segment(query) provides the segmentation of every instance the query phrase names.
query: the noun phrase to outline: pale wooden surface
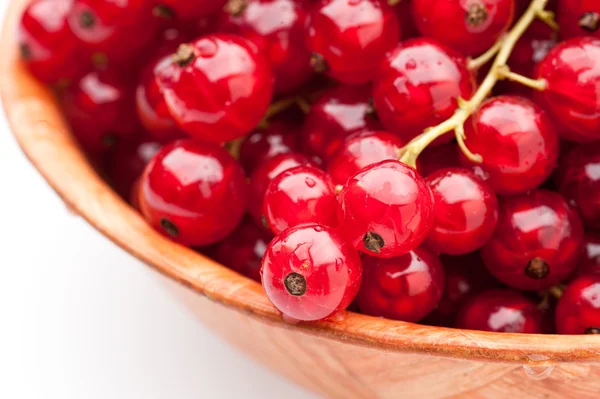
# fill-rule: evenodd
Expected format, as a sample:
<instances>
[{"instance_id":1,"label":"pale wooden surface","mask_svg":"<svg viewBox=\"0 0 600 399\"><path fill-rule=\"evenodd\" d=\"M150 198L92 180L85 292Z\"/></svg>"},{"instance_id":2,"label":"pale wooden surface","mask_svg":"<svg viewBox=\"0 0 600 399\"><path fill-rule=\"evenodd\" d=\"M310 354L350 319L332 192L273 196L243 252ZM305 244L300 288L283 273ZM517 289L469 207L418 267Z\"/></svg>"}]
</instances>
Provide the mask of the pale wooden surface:
<instances>
[{"instance_id":1,"label":"pale wooden surface","mask_svg":"<svg viewBox=\"0 0 600 399\"><path fill-rule=\"evenodd\" d=\"M340 321L288 326L267 299L259 285L186 248L173 244L154 231L95 174L74 142L51 94L27 74L19 61L14 32L18 13L27 0L17 0L11 6L2 36L0 73L1 91L6 113L16 138L27 156L67 204L118 245L161 272L195 291L183 295L186 301L204 321L233 343L279 372L312 389L339 398L450 397L461 394L475 398L527 397L586 398L600 391L600 338L596 336L556 336L500 334L437 328L350 314ZM535 374L553 366L550 376L542 380L531 379L525 371L524 364Z\"/></svg>"}]
</instances>

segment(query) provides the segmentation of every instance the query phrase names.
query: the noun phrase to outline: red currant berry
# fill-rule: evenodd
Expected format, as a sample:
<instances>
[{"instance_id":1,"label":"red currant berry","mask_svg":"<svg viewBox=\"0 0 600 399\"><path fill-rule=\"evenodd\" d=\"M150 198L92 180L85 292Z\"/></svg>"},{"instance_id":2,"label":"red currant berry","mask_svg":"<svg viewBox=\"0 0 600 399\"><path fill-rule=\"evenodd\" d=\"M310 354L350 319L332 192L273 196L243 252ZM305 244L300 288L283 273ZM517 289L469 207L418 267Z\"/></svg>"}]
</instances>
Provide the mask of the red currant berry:
<instances>
[{"instance_id":1,"label":"red currant berry","mask_svg":"<svg viewBox=\"0 0 600 399\"><path fill-rule=\"evenodd\" d=\"M514 16L515 7L514 0L411 0L414 21L418 29L423 36L430 37L466 55L478 55L491 47L510 26Z\"/></svg>"},{"instance_id":2,"label":"red currant berry","mask_svg":"<svg viewBox=\"0 0 600 399\"><path fill-rule=\"evenodd\" d=\"M457 256L442 256L440 259L444 267L446 278L445 288L442 296L436 308L429 314L425 320L427 324L450 327L454 326L456 315L466 301L475 295L488 289L497 287L499 285L487 271L484 266L478 251L467 255Z\"/></svg>"},{"instance_id":3,"label":"red currant berry","mask_svg":"<svg viewBox=\"0 0 600 399\"><path fill-rule=\"evenodd\" d=\"M374 104L378 115L386 129L399 135L406 143L429 127L434 126L451 117L456 110L458 98L469 99L475 88L475 79L467 67L464 57L430 39L418 38L403 42L387 54L374 82L373 95Z\"/></svg>"},{"instance_id":4,"label":"red currant berry","mask_svg":"<svg viewBox=\"0 0 600 399\"><path fill-rule=\"evenodd\" d=\"M35 0L26 7L22 16L18 31L21 56L34 76L45 83L52 83L77 78L84 73L86 65L86 53L73 34L66 21L72 2L71 0Z\"/></svg>"},{"instance_id":5,"label":"red currant berry","mask_svg":"<svg viewBox=\"0 0 600 399\"><path fill-rule=\"evenodd\" d=\"M299 166L280 173L271 181L266 191L263 201L263 213L272 232L277 234L290 227L305 223L316 223L327 226L336 227L339 204L336 197L335 188L329 176L320 169L310 166Z\"/></svg>"},{"instance_id":6,"label":"red currant berry","mask_svg":"<svg viewBox=\"0 0 600 399\"><path fill-rule=\"evenodd\" d=\"M422 176L428 176L434 172L441 169L452 168L461 166L459 155L460 151L456 143L449 143L445 144L426 147L420 155L418 159L419 164L417 169Z\"/></svg>"},{"instance_id":7,"label":"red currant berry","mask_svg":"<svg viewBox=\"0 0 600 399\"><path fill-rule=\"evenodd\" d=\"M404 145L398 137L387 132L381 131L373 131L354 134L345 140L328 164L327 170L335 184L344 185L350 177L366 166L386 160L393 160L398 159L399 151Z\"/></svg>"},{"instance_id":8,"label":"red currant berry","mask_svg":"<svg viewBox=\"0 0 600 399\"><path fill-rule=\"evenodd\" d=\"M424 318L439 302L443 292L445 279L444 270L438 258L428 250L423 247L419 247L401 256L385 259L366 256L363 259L363 281L358 297L358 304L361 312L370 315L411 322L416 322Z\"/></svg>"},{"instance_id":9,"label":"red currant berry","mask_svg":"<svg viewBox=\"0 0 600 399\"><path fill-rule=\"evenodd\" d=\"M569 284L565 290L556 307L555 320L556 327L559 334L600 334L600 275L586 275L578 278Z\"/></svg>"},{"instance_id":10,"label":"red currant berry","mask_svg":"<svg viewBox=\"0 0 600 399\"><path fill-rule=\"evenodd\" d=\"M436 171L427 177L426 181L432 189L435 201L435 214L433 226L428 236L427 243L433 249L442 253L454 255L468 254L482 247L491 237L495 229L498 218L498 202L495 194L489 185L480 179L471 171L461 168L449 168Z\"/></svg>"},{"instance_id":11,"label":"red currant berry","mask_svg":"<svg viewBox=\"0 0 600 399\"><path fill-rule=\"evenodd\" d=\"M228 0L158 0L157 4L153 10L153 13L161 15L164 14L165 17L172 18L174 13L178 21L179 20L189 21L208 16L217 12L226 4Z\"/></svg>"},{"instance_id":12,"label":"red currant berry","mask_svg":"<svg viewBox=\"0 0 600 399\"><path fill-rule=\"evenodd\" d=\"M600 143L591 145L579 145L568 152L566 156L562 157L556 175L556 180L560 193L568 200L575 204L585 225L592 228L600 228Z\"/></svg>"},{"instance_id":13,"label":"red currant berry","mask_svg":"<svg viewBox=\"0 0 600 399\"><path fill-rule=\"evenodd\" d=\"M269 299L284 315L300 321L314 321L324 319L348 307L358 292L361 283L362 269L360 258L354 248L342 238L340 234L331 228L315 224L304 224L286 230L274 238L267 248L262 264L261 273L263 286Z\"/></svg>"},{"instance_id":14,"label":"red currant berry","mask_svg":"<svg viewBox=\"0 0 600 399\"><path fill-rule=\"evenodd\" d=\"M498 224L493 236L483 248L481 253L484 262L491 274L511 287L523 290L539 290L548 288L567 278L575 268L582 252L583 230L579 217L560 195L553 192L542 190L536 190L524 195L505 198L501 201Z\"/></svg>"},{"instance_id":15,"label":"red currant berry","mask_svg":"<svg viewBox=\"0 0 600 399\"><path fill-rule=\"evenodd\" d=\"M302 141L305 145L305 150L324 159L330 158L337 150L346 137L354 133L380 129L380 124L369 101L371 90L370 86L340 86L330 89L326 89L316 102L312 105L305 121L302 132Z\"/></svg>"},{"instance_id":16,"label":"red currant berry","mask_svg":"<svg viewBox=\"0 0 600 399\"><path fill-rule=\"evenodd\" d=\"M123 60L131 58L132 51L138 50L148 43L154 38L158 31L160 19L152 15L152 3L146 0L125 0L121 1L99 0L73 0L73 4L68 17L69 26L77 37L91 50L104 53L111 59Z\"/></svg>"},{"instance_id":17,"label":"red currant berry","mask_svg":"<svg viewBox=\"0 0 600 399\"><path fill-rule=\"evenodd\" d=\"M251 175L250 182L249 202L248 204L250 213L256 223L265 226L265 220L263 220L263 201L268 187L271 181L281 173L289 169L304 165L311 166L315 166L307 156L297 153L284 153L267 160L258 166Z\"/></svg>"},{"instance_id":18,"label":"red currant berry","mask_svg":"<svg viewBox=\"0 0 600 399\"><path fill-rule=\"evenodd\" d=\"M538 309L536 304L518 292L508 289L497 289L483 292L469 299L462 308L457 316L456 327L461 329L516 333L527 333L534 334L543 332L542 312Z\"/></svg>"},{"instance_id":19,"label":"red currant berry","mask_svg":"<svg viewBox=\"0 0 600 399\"><path fill-rule=\"evenodd\" d=\"M239 157L242 165L247 173L251 173L261 163L277 155L297 151L300 146L298 133L292 124L281 121L270 121L267 129L257 129L245 139L240 148Z\"/></svg>"},{"instance_id":20,"label":"red currant berry","mask_svg":"<svg viewBox=\"0 0 600 399\"><path fill-rule=\"evenodd\" d=\"M113 157L112 162L108 169L109 178L116 192L124 198L129 200L134 197L132 189L137 180L140 178L146 166L161 148L161 144L147 137L145 138L138 138L121 142L117 144Z\"/></svg>"},{"instance_id":21,"label":"red currant berry","mask_svg":"<svg viewBox=\"0 0 600 399\"><path fill-rule=\"evenodd\" d=\"M245 7L241 12L226 6L219 31L238 34L253 42L266 57L271 65L275 78L275 91L279 93L288 92L304 85L312 75L312 69L310 65L310 53L304 42L304 32L308 14L307 9L310 5L308 0L240 0L245 3Z\"/></svg>"},{"instance_id":22,"label":"red currant berry","mask_svg":"<svg viewBox=\"0 0 600 399\"><path fill-rule=\"evenodd\" d=\"M343 213L341 217L341 230L357 249L370 255L386 258L402 255L416 248L426 237L432 226L434 214L434 200L432 191L420 175L412 168L400 162L388 160L366 167L350 178L339 195Z\"/></svg>"},{"instance_id":23,"label":"red currant berry","mask_svg":"<svg viewBox=\"0 0 600 399\"><path fill-rule=\"evenodd\" d=\"M245 219L236 230L222 241L216 245L213 256L216 261L239 273L256 281L260 282L260 272L261 262L268 244L272 237L254 224L251 220Z\"/></svg>"},{"instance_id":24,"label":"red currant berry","mask_svg":"<svg viewBox=\"0 0 600 399\"><path fill-rule=\"evenodd\" d=\"M557 20L560 26L560 33L562 38L566 39L581 36L593 36L600 39L600 3L596 0L557 0L558 9L557 16Z\"/></svg>"},{"instance_id":25,"label":"red currant berry","mask_svg":"<svg viewBox=\"0 0 600 399\"><path fill-rule=\"evenodd\" d=\"M260 122L270 103L272 92L272 77L268 63L252 43L241 37L222 34L203 36L190 44L181 45L169 65L157 72L158 84L163 93L168 110L181 128L193 137L213 142L225 142L241 137L249 132Z\"/></svg>"},{"instance_id":26,"label":"red currant berry","mask_svg":"<svg viewBox=\"0 0 600 399\"><path fill-rule=\"evenodd\" d=\"M136 108L139 119L149 135L161 142L166 143L183 137L184 135L177 125L175 121L171 116L166 104L161 90L158 85L156 73L162 68L171 63L171 54L159 57L144 68L140 75L140 80L136 89Z\"/></svg>"},{"instance_id":27,"label":"red currant berry","mask_svg":"<svg viewBox=\"0 0 600 399\"><path fill-rule=\"evenodd\" d=\"M215 144L191 140L180 140L164 147L147 166L141 179L140 188L140 207L143 214L150 224L159 231L177 242L189 246L201 246L213 244L221 240L231 233L239 223L244 213L247 201L247 183L241 166L221 147Z\"/></svg>"},{"instance_id":28,"label":"red currant berry","mask_svg":"<svg viewBox=\"0 0 600 399\"><path fill-rule=\"evenodd\" d=\"M99 151L111 147L118 139L133 135L141 130L135 112L134 83L117 73L112 69L102 71L91 71L78 82L70 86L61 98L64 111L75 135L84 148L91 151Z\"/></svg>"},{"instance_id":29,"label":"red currant berry","mask_svg":"<svg viewBox=\"0 0 600 399\"><path fill-rule=\"evenodd\" d=\"M559 129L559 133L566 139L578 142L587 142L600 140L600 97L598 93L600 82L600 39L589 37L579 37L562 42L553 48L538 66L538 77L546 81L547 87L538 95L542 104L550 110L555 118L563 125L564 129Z\"/></svg>"},{"instance_id":30,"label":"red currant berry","mask_svg":"<svg viewBox=\"0 0 600 399\"><path fill-rule=\"evenodd\" d=\"M486 101L465 124L466 141L471 152L482 155L483 162L480 166L490 176L487 181L498 194L507 195L522 193L537 187L549 177L556 165L559 151L559 140L552 121L545 111L531 101L518 96L499 96Z\"/></svg>"},{"instance_id":31,"label":"red currant berry","mask_svg":"<svg viewBox=\"0 0 600 399\"><path fill-rule=\"evenodd\" d=\"M349 84L359 84L368 82L374 77L377 65L387 51L391 49L400 40L400 28L394 9L387 5L385 0L320 0L315 5L311 12L307 29L307 41L309 49L314 53L310 63L317 72L323 71L338 81Z\"/></svg>"},{"instance_id":32,"label":"red currant berry","mask_svg":"<svg viewBox=\"0 0 600 399\"><path fill-rule=\"evenodd\" d=\"M600 275L600 233L596 232L586 232L584 239L584 256L577 269L577 275L593 274Z\"/></svg>"}]
</instances>

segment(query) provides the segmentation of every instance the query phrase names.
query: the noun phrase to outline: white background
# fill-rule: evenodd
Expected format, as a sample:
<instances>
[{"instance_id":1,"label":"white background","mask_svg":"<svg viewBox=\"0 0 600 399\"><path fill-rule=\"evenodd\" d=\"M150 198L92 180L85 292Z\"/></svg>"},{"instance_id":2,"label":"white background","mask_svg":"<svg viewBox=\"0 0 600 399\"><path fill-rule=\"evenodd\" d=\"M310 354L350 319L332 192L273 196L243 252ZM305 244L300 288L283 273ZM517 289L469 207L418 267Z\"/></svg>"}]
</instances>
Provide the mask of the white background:
<instances>
[{"instance_id":1,"label":"white background","mask_svg":"<svg viewBox=\"0 0 600 399\"><path fill-rule=\"evenodd\" d=\"M270 398L305 399L314 397L273 374L239 354L201 325L166 292L146 267L116 247L78 217L71 214L22 155L11 135L4 116L0 114L0 398L7 399L123 399ZM0 0L1 16L9 0Z\"/></svg>"}]
</instances>

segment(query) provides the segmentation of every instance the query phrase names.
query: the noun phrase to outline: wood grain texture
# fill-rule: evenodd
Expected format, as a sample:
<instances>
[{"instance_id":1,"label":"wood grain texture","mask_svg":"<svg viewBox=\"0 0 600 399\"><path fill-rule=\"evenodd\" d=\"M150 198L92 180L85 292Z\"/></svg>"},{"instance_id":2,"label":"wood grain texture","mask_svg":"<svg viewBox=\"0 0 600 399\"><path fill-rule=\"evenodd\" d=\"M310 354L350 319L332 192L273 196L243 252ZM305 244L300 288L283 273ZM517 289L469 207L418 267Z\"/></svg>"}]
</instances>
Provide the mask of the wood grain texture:
<instances>
[{"instance_id":1,"label":"wood grain texture","mask_svg":"<svg viewBox=\"0 0 600 399\"><path fill-rule=\"evenodd\" d=\"M6 114L15 136L25 154L67 205L119 246L178 283L194 291L193 295L185 291L184 299L200 317L226 339L279 372L314 390L335 398L460 397L484 398L525 397L567 397L588 398L591 392L600 392L600 336L564 336L500 334L439 328L386 320L350 313L341 320L291 326L285 323L279 313L269 302L258 284L186 248L170 242L152 229L97 176L74 141L51 93L28 74L19 59L15 33L20 11L28 0L16 0L11 4L2 34L0 65L0 89ZM552 366L553 370L548 378L538 381L529 377L523 366L528 367L533 376Z\"/></svg>"}]
</instances>

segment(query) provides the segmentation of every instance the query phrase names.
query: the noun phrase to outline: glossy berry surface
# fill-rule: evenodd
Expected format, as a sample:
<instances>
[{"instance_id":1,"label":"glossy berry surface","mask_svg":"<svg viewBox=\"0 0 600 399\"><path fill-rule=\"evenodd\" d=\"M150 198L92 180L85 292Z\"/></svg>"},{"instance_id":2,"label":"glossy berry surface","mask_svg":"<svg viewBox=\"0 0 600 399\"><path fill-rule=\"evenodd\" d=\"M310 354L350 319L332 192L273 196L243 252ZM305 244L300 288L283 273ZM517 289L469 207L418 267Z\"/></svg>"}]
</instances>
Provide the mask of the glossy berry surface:
<instances>
[{"instance_id":1,"label":"glossy berry surface","mask_svg":"<svg viewBox=\"0 0 600 399\"><path fill-rule=\"evenodd\" d=\"M296 320L307 321L321 320L347 308L355 297L360 287L362 272L360 257L354 248L342 238L340 234L331 228L315 224L305 224L285 230L271 241L264 256L261 271L262 283L268 297L275 307L285 315Z\"/></svg>"},{"instance_id":2,"label":"glossy berry surface","mask_svg":"<svg viewBox=\"0 0 600 399\"><path fill-rule=\"evenodd\" d=\"M433 193L435 202L435 208L433 225L427 239L427 244L433 249L442 253L454 255L468 254L482 247L491 237L495 229L498 218L498 202L495 194L489 185L480 179L472 172L463 168L450 168L439 170L425 178Z\"/></svg>"},{"instance_id":3,"label":"glossy berry surface","mask_svg":"<svg viewBox=\"0 0 600 399\"><path fill-rule=\"evenodd\" d=\"M355 133L373 130L380 130L381 124L377 119L369 102L371 94L371 88L367 85L361 86L342 86L326 89L323 93L311 107L302 129L302 139L305 151L325 159L330 158L337 150L346 137Z\"/></svg>"},{"instance_id":4,"label":"glossy berry surface","mask_svg":"<svg viewBox=\"0 0 600 399\"><path fill-rule=\"evenodd\" d=\"M140 125L135 112L134 83L114 70L110 69L105 71L91 71L83 77L75 84L71 85L61 98L63 109L75 135L83 147L91 151L97 151L104 150L114 145L118 139L134 135L140 130Z\"/></svg>"},{"instance_id":5,"label":"glossy berry surface","mask_svg":"<svg viewBox=\"0 0 600 399\"><path fill-rule=\"evenodd\" d=\"M250 220L244 219L237 229L222 241L218 243L214 249L214 259L218 262L236 271L241 274L254 280L260 282L260 272L261 262L267 247L272 237L257 226Z\"/></svg>"},{"instance_id":6,"label":"glossy berry surface","mask_svg":"<svg viewBox=\"0 0 600 399\"><path fill-rule=\"evenodd\" d=\"M575 269L582 253L583 229L578 215L558 193L542 190L536 190L524 195L504 198L500 203L500 211L498 224L493 236L483 248L481 252L485 264L491 274L501 281L514 288L525 290L539 290L548 288L566 279Z\"/></svg>"},{"instance_id":7,"label":"glossy berry surface","mask_svg":"<svg viewBox=\"0 0 600 399\"><path fill-rule=\"evenodd\" d=\"M342 207L341 222L341 230L344 234L357 249L369 255L386 258L403 255L417 247L426 237L432 226L434 215L434 200L432 191L420 175L412 168L400 162L387 160L364 168L348 180L338 197Z\"/></svg>"},{"instance_id":8,"label":"glossy berry surface","mask_svg":"<svg viewBox=\"0 0 600 399\"><path fill-rule=\"evenodd\" d=\"M461 329L516 333L530 333L534 334L543 332L543 325L542 314L535 303L519 293L509 289L497 289L483 292L471 298L462 308L457 316L456 327Z\"/></svg>"},{"instance_id":9,"label":"glossy berry surface","mask_svg":"<svg viewBox=\"0 0 600 399\"><path fill-rule=\"evenodd\" d=\"M398 159L399 150L403 147L404 143L396 136L390 133L383 131L373 131L354 134L345 140L332 158L328 162L327 170L335 184L344 185L350 177L366 166L386 160L391 160Z\"/></svg>"},{"instance_id":10,"label":"glossy berry surface","mask_svg":"<svg viewBox=\"0 0 600 399\"><path fill-rule=\"evenodd\" d=\"M302 86L312 75L313 71L310 64L311 53L305 44L304 36L310 0L246 0L243 11L237 12L225 8L218 31L238 34L253 42L266 57L271 65L275 79L275 92L280 93L288 92Z\"/></svg>"},{"instance_id":11,"label":"glossy berry surface","mask_svg":"<svg viewBox=\"0 0 600 399\"><path fill-rule=\"evenodd\" d=\"M215 34L201 37L192 43L180 46L171 63L158 72L158 84L163 93L168 110L182 130L195 138L213 142L225 142L244 136L258 124L264 115L271 100L273 81L269 65L253 43L241 37L223 34Z\"/></svg>"},{"instance_id":12,"label":"glossy berry surface","mask_svg":"<svg viewBox=\"0 0 600 399\"><path fill-rule=\"evenodd\" d=\"M565 39L581 36L593 36L600 39L600 2L593 0L557 0L557 21L560 26L560 31L561 37Z\"/></svg>"},{"instance_id":13,"label":"glossy berry surface","mask_svg":"<svg viewBox=\"0 0 600 399\"><path fill-rule=\"evenodd\" d=\"M76 78L82 75L87 65L86 52L77 40L68 25L66 19L72 2L68 0L35 0L26 7L23 13L18 30L19 44L22 58L33 75L38 79L46 83L55 83Z\"/></svg>"},{"instance_id":14,"label":"glossy berry surface","mask_svg":"<svg viewBox=\"0 0 600 399\"><path fill-rule=\"evenodd\" d=\"M423 36L430 37L466 55L475 56L482 53L494 44L509 27L513 20L515 8L514 0L411 0L413 17L418 30Z\"/></svg>"},{"instance_id":15,"label":"glossy berry surface","mask_svg":"<svg viewBox=\"0 0 600 399\"><path fill-rule=\"evenodd\" d=\"M253 132L245 139L240 148L240 161L246 172L250 173L263 162L277 155L297 151L300 146L298 129L293 124L282 121L270 121L268 126L264 129L258 129Z\"/></svg>"},{"instance_id":16,"label":"glossy berry surface","mask_svg":"<svg viewBox=\"0 0 600 399\"><path fill-rule=\"evenodd\" d=\"M373 86L373 98L376 111L386 129L397 134L406 142L423 132L425 128L437 125L452 116L457 107L457 98L469 99L474 91L475 83L473 75L466 67L466 59L461 55L431 39L425 38L409 39L399 44L387 54L380 67Z\"/></svg>"},{"instance_id":17,"label":"glossy berry surface","mask_svg":"<svg viewBox=\"0 0 600 399\"><path fill-rule=\"evenodd\" d=\"M566 156L561 158L559 167L556 174L556 181L559 192L576 206L586 227L600 229L600 143L596 144L579 145L569 151Z\"/></svg>"},{"instance_id":18,"label":"glossy berry surface","mask_svg":"<svg viewBox=\"0 0 600 399\"><path fill-rule=\"evenodd\" d=\"M361 312L369 315L411 322L415 322L424 318L438 303L443 293L445 279L444 270L438 258L431 252L422 246L403 255L386 259L364 256L363 261L363 281L358 297L358 304Z\"/></svg>"},{"instance_id":19,"label":"glossy berry surface","mask_svg":"<svg viewBox=\"0 0 600 399\"><path fill-rule=\"evenodd\" d=\"M200 18L210 16L220 10L227 2L227 0L158 0L158 7L153 10L156 14L162 12L168 14L172 12L177 19L186 21Z\"/></svg>"},{"instance_id":20,"label":"glossy berry surface","mask_svg":"<svg viewBox=\"0 0 600 399\"><path fill-rule=\"evenodd\" d=\"M522 193L537 187L549 177L556 165L559 149L559 140L552 121L546 112L530 100L515 96L498 96L484 103L465 124L466 142L470 151L483 157L481 167L489 177L487 181L498 194L507 195Z\"/></svg>"},{"instance_id":21,"label":"glossy berry surface","mask_svg":"<svg viewBox=\"0 0 600 399\"><path fill-rule=\"evenodd\" d=\"M298 166L281 173L270 182L263 200L263 213L266 218L267 223L273 233L277 234L286 229L304 223L316 223L327 226L336 227L338 223L337 217L339 206L336 196L334 184L328 174L315 167L309 166Z\"/></svg>"},{"instance_id":22,"label":"glossy berry surface","mask_svg":"<svg viewBox=\"0 0 600 399\"><path fill-rule=\"evenodd\" d=\"M312 8L307 28L307 44L309 49L313 54L312 63L316 71L323 70L329 76L343 83L352 84L359 84L369 82L374 76L378 63L383 57L400 39L400 29L396 14L386 1L380 0L320 0Z\"/></svg>"},{"instance_id":23,"label":"glossy berry surface","mask_svg":"<svg viewBox=\"0 0 600 399\"><path fill-rule=\"evenodd\" d=\"M579 37L562 42L553 48L538 66L537 76L547 82L547 88L538 94L540 101L549 109L556 120L562 125L559 131L562 137L568 140L579 142L588 142L600 140L600 40L592 37Z\"/></svg>"},{"instance_id":24,"label":"glossy berry surface","mask_svg":"<svg viewBox=\"0 0 600 399\"><path fill-rule=\"evenodd\" d=\"M284 153L267 160L261 164L255 169L250 178L249 205L249 211L255 222L260 225L264 225L263 214L263 201L267 190L271 181L281 173L289 169L304 165L309 166L315 166L307 156L297 153Z\"/></svg>"},{"instance_id":25,"label":"glossy berry surface","mask_svg":"<svg viewBox=\"0 0 600 399\"><path fill-rule=\"evenodd\" d=\"M247 185L242 168L224 149L215 144L191 140L180 140L164 147L147 166L141 179L139 200L142 214L153 227L176 242L189 246L202 246L216 243L231 233L242 219L247 204Z\"/></svg>"},{"instance_id":26,"label":"glossy berry surface","mask_svg":"<svg viewBox=\"0 0 600 399\"><path fill-rule=\"evenodd\" d=\"M600 334L600 275L586 275L578 278L573 281L567 286L556 307L555 320L556 327L559 334Z\"/></svg>"}]
</instances>

